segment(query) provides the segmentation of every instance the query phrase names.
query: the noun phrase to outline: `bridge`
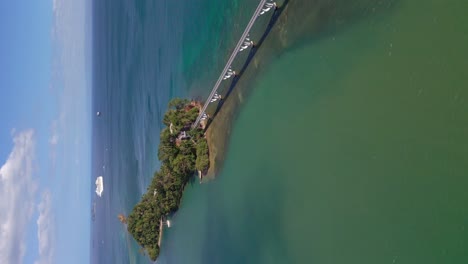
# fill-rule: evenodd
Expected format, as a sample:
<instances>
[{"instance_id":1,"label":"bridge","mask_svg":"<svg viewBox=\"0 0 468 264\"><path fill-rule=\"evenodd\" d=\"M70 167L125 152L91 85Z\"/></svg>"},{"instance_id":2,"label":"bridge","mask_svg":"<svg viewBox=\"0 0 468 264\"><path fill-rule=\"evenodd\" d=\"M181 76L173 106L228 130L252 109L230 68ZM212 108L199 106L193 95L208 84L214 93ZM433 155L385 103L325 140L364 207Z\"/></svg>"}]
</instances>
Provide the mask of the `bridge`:
<instances>
[{"instance_id":1,"label":"bridge","mask_svg":"<svg viewBox=\"0 0 468 264\"><path fill-rule=\"evenodd\" d=\"M217 93L218 89L221 84L223 80L228 80L230 77L235 76L235 71L231 70L231 65L238 53L246 49L251 46L254 46L254 42L249 39L249 33L255 22L258 17L269 12L270 11L276 9L276 3L271 0L260 0L259 4L251 18L233 51L220 75L215 84L211 92L203 106L196 120L192 125L192 129L198 127L201 121L208 118L207 114L205 112L210 103L216 102L220 97Z\"/></svg>"}]
</instances>

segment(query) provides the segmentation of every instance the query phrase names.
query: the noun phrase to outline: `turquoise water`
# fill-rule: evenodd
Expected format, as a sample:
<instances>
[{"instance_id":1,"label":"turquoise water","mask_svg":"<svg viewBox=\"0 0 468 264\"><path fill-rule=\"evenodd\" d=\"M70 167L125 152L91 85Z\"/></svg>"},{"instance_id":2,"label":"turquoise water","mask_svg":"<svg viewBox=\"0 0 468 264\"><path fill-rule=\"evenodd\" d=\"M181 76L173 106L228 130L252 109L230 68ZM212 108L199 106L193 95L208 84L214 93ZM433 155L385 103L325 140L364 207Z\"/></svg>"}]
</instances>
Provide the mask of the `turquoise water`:
<instances>
[{"instance_id":1,"label":"turquoise water","mask_svg":"<svg viewBox=\"0 0 468 264\"><path fill-rule=\"evenodd\" d=\"M399 1L291 0L232 95L226 102L227 110L235 101L242 104L229 131L219 130L218 137L229 133L222 157L224 161L215 181L202 184L194 183L187 187L180 210L172 218L173 226L164 233L162 252L157 263L467 263L468 185L468 122L467 79L464 72L467 68L468 18L464 12L468 6L464 1L411 0ZM137 5L130 1L102 2L95 14L102 18L94 25L101 30L95 32L95 77L94 108L104 113L94 121L93 175L104 175L106 188L102 199L96 200L98 207L92 243L93 263L148 263L147 257L143 256L116 217L118 213L128 213L144 191L158 165L156 154L162 114L170 96L206 96L228 53L255 6L255 1L210 1L198 0L185 3L175 1L141 2Z\"/></svg>"},{"instance_id":2,"label":"turquoise water","mask_svg":"<svg viewBox=\"0 0 468 264\"><path fill-rule=\"evenodd\" d=\"M202 186L191 186L185 194L182 208L174 218L174 224L165 237L161 261L169 263L467 263L468 225L467 191L468 151L467 95L468 80L463 73L467 68L468 22L464 12L468 6L462 1L400 1L373 15L381 5L369 6L359 19L348 25L324 34L311 34L288 49L270 64L254 82L253 89L234 125L224 166L215 181Z\"/></svg>"}]
</instances>

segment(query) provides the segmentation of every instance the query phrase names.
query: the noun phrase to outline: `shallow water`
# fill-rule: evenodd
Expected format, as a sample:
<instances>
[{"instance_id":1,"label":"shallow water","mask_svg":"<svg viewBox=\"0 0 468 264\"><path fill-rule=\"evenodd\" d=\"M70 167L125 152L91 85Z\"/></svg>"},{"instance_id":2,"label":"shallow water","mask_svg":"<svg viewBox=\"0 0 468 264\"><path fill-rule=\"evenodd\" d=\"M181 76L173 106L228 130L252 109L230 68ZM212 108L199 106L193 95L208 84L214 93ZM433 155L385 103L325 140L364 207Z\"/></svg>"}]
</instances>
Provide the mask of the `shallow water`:
<instances>
[{"instance_id":1,"label":"shallow water","mask_svg":"<svg viewBox=\"0 0 468 264\"><path fill-rule=\"evenodd\" d=\"M466 191L468 166L467 79L463 74L467 67L468 21L463 12L468 6L462 1L435 1L399 1L383 6L379 4L362 9L361 17L352 16L347 26L324 27L329 30L308 31L310 35L290 45L284 53L262 69L234 124L224 165L214 181L201 186L195 184L187 190L181 210L174 218L174 227L167 232L161 261L165 263L464 263L468 262L467 247L468 195ZM330 20L340 21L341 12Z\"/></svg>"}]
</instances>

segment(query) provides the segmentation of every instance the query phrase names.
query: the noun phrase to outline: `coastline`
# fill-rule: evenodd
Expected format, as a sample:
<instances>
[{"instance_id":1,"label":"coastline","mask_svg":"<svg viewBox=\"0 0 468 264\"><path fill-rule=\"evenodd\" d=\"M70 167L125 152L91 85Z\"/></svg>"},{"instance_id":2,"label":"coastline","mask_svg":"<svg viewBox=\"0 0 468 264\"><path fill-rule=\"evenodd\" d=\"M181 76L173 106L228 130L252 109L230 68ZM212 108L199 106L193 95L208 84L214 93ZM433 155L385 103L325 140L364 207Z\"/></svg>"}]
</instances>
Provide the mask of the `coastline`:
<instances>
[{"instance_id":1,"label":"coastline","mask_svg":"<svg viewBox=\"0 0 468 264\"><path fill-rule=\"evenodd\" d=\"M225 4L221 1L209 12L215 11L221 14L220 7L225 7L233 17L226 16L226 23L219 23L218 17L223 15L207 15L213 19L201 24L187 25L172 23L173 27L193 32L203 31L203 35L195 34L184 43L180 42L185 33L166 32L165 24L154 26L153 19L140 20L145 24L131 23L115 23L120 21L120 10L126 10L126 6L116 6L97 18L102 21L99 32L117 32L105 37L100 37L100 43L108 43L101 46L113 52L108 54L102 49L97 69L106 69L111 78L105 78L105 74L96 74L100 79L94 97L94 104L102 114L95 122L93 161L95 166L93 175L106 175L111 174L114 179L112 188L120 190L103 196L102 202L98 204L96 220L92 225L99 227L106 224L106 214L115 219L115 211L129 211L137 203L148 184L149 179L159 165L154 147L158 147L159 142L157 134L161 131L160 123L164 105L173 96L191 97L189 93L208 90L211 80L209 72L220 71L219 67L213 67L213 62L223 62L228 48L239 35L236 31L245 24L244 18L250 14L249 6L255 2L236 1ZM303 12L297 6L323 6L323 0L307 2L303 0L293 0L289 5L254 58L210 128L205 132L209 144L211 167L202 180L207 181L223 173L224 159L229 159L228 148L231 141L231 131L235 128L237 116L249 104L243 104L262 80L258 74L282 53L298 46L304 37L291 32L303 31L306 24L311 27L310 20L295 14ZM170 9L166 10L153 6L147 6L146 14L163 14L168 11L172 12L180 4L172 3ZM181 57L192 62L185 66L181 76L179 69L167 60ZM98 241L101 236L118 241L118 233L102 231L93 233L93 239ZM207 20L196 17L197 11L195 7L188 17L179 7L176 14L183 15L196 21ZM104 60L116 52L122 55L122 64ZM199 50L198 40L210 39L212 45ZM161 49L165 51L161 61L165 67L159 67L154 64ZM130 253L138 252L138 248L133 241L129 248ZM300 21L302 28L298 29L292 25L302 18L309 23ZM264 15L258 28L263 28L268 19ZM180 53L181 44L192 47L187 51ZM218 29L210 29L211 23L218 21ZM171 230L164 239L169 240L175 232ZM128 75L129 86L117 85L125 82ZM320 11L308 9L309 13L325 13ZM131 36L126 43L120 36ZM163 247L169 246L170 241L162 241ZM123 259L119 252L113 259ZM161 32L165 38L164 42L159 41ZM109 206L112 210L103 211L103 206ZM141 49L131 49L137 43ZM212 67L200 67L205 62ZM107 16L112 23L105 24ZM98 257L106 254L94 252ZM126 197L118 200L115 195ZM105 173L101 165L106 164ZM111 43L123 43L116 46ZM191 66L199 70L190 70ZM199 56L190 57L192 53ZM170 19L177 22L181 19ZM134 13L132 8L128 14ZM144 34L144 38L137 34ZM244 61L240 57L238 62ZM200 40L201 45L206 43ZM142 14L134 17L139 18Z\"/></svg>"},{"instance_id":2,"label":"coastline","mask_svg":"<svg viewBox=\"0 0 468 264\"><path fill-rule=\"evenodd\" d=\"M272 60L276 60L275 48L281 46L277 50L280 54L286 52L299 46L298 42L292 43L288 42L289 33L279 30L273 31L268 40L259 51L234 89L230 97L226 98L226 102L219 112L217 116L205 132L210 155L209 159L211 165L203 178L203 182L207 182L214 179L222 173L222 179L203 186L196 183L194 188L190 187L184 190L186 197L181 212L174 221L178 226L172 230L164 230L161 223L158 245L164 244L163 255L160 262L164 262L164 258L171 259L175 259L174 255L182 255L181 252L195 260L197 256L205 262L208 258L202 254L216 254L215 251L220 251L218 259L229 259L229 253L238 252L247 255L251 251L245 252L241 250L248 247L250 249L253 244L266 244L269 242L265 239L252 240L248 243L242 242L243 238L248 232L243 233L242 231L258 230L258 225L262 223L256 219L249 218L248 209L245 205L249 204L248 201L256 196L261 196L255 190L257 184L262 185L260 181L255 184L251 182L255 177L255 170L257 167L261 174L265 170L264 176L270 176L270 173L280 175L285 173L277 168L269 170L269 164L281 164L279 163L265 163L264 167L260 167L260 162L252 162L252 168L250 168L254 173L247 173L249 166L243 166L241 157L251 150L256 145L257 141L245 141L245 137L254 140L251 136L254 130L250 124L262 123L255 121L255 116L258 112L248 112L247 108L266 109L262 107L269 105L260 106L253 100L258 99L256 87L261 87L262 92L268 92L269 88L262 84L266 79L261 76L265 69ZM266 196L268 202L277 200L271 199L280 190L286 192L286 188L282 189L273 184L273 180L263 177L263 183L268 182L268 188L266 188L264 193L273 194L272 196ZM294 224L289 221L285 221L286 225L282 229L278 228L278 233L284 230L293 233L296 226L306 226L304 222L293 220ZM229 230L231 234L242 234L237 236L226 239L223 232L227 225L223 221L230 223L229 221L237 221L239 227L236 226ZM173 241L182 240L188 244L193 243L193 238L198 238L196 248L179 246L184 243ZM276 105L281 106L282 102L285 104L284 98L275 97L278 101L271 100L274 107ZM247 198L239 202L231 197L239 197L247 193L251 193ZM269 211L265 209L258 214L260 219L266 215L270 216ZM254 120L250 120L248 126L243 121L246 116L253 117ZM242 147L237 147L241 141L255 144L242 144ZM161 242L164 231L168 231L165 236L166 241ZM278 24L277 27L286 30L286 26ZM231 244L234 250L223 251L224 248L230 248ZM244 132L242 137L238 137L240 129ZM261 233L266 234L265 230L272 230L274 229L264 228ZM301 192L302 197L298 195L294 197L302 198L306 192ZM225 213L229 209L235 212L232 214ZM257 208L270 208L268 206L257 206ZM296 191L291 187L288 194ZM244 189L246 185L254 186L248 189ZM263 145L268 150L268 141ZM319 66L323 66L326 63L331 64L328 60ZM228 196L229 191L237 194ZM243 215L245 213L247 221L244 221ZM197 223L189 226L187 222ZM275 144L271 144L272 140L270 140L270 146L275 147ZM235 215L242 215L239 220ZM313 184L304 184L307 182L301 182L305 186ZM301 246L295 242L294 247ZM279 156L277 161L285 157ZM279 185L280 187L287 186L287 184ZM314 78L314 84L319 83ZM219 208L229 208L224 211ZM313 130L320 126L315 127L311 126ZM210 192L214 189L216 189L213 194ZM273 224L281 223L279 220ZM283 183L280 179L276 182ZM308 87L300 85L296 87ZM290 87L284 87L286 91ZM217 209L220 213L214 213ZM289 168L294 166L283 166ZM279 196L278 200L284 197ZM177 263L184 263L182 260ZM297 100L293 102L297 105ZM269 126L264 126L267 130ZM265 150L264 154L269 154ZM219 198L222 202L217 202ZM194 212L198 213L200 216L196 215ZM191 233L195 229L198 231ZM306 101L304 104L311 103ZM280 217L271 217L271 219L276 218ZM254 98L248 101L250 97ZM316 120L311 117L310 120ZM259 158L263 155L257 155ZM229 241L221 243L224 240ZM280 248L282 244L278 243ZM200 258L198 254L203 255ZM232 181L234 178L237 182ZM301 98L309 98L304 96ZM197 253L190 252L191 250ZM236 153L239 155L232 155ZM312 94L311 97L316 95ZM224 216L227 220L223 219ZM232 240L236 242L230 242ZM279 250L277 252L283 252Z\"/></svg>"},{"instance_id":3,"label":"coastline","mask_svg":"<svg viewBox=\"0 0 468 264\"><path fill-rule=\"evenodd\" d=\"M160 131L160 142L158 150L158 158L161 163L160 169L156 171L146 192L132 210L128 217L128 224L127 229L139 245L146 250L151 260L156 260L159 255L164 224L162 220L168 216L177 212L186 185L197 171L206 171L209 167L209 150L207 141L202 127L191 128L200 112L198 102L174 97L168 104L168 108L162 121L166 127ZM167 221L167 225L169 228L171 222ZM159 220L159 228L156 226Z\"/></svg>"},{"instance_id":4,"label":"coastline","mask_svg":"<svg viewBox=\"0 0 468 264\"><path fill-rule=\"evenodd\" d=\"M201 177L201 182L206 182L215 179L223 167L225 157L229 147L229 141L233 127L241 106L248 100L249 94L255 85L258 77L270 63L273 60L289 49L294 48L302 39L317 35L318 30L313 27L302 26L294 31L288 29L287 24L291 23L289 13L295 12L299 12L300 4L286 6L272 28L266 30L262 38L265 42L257 49L252 57L245 62L239 60L240 68L244 69L240 78L235 81L235 86L231 87L229 91L219 91L224 94L227 92L229 96L224 97L222 107L219 107L218 111L204 133L208 150L209 166L206 172L194 171L203 177ZM160 218L160 222L158 242L157 240L158 252L162 241L163 225ZM305 19L303 23L310 23L313 19ZM172 123L166 127L172 133ZM184 183L181 196L186 186ZM312 16L317 19L318 13Z\"/></svg>"}]
</instances>

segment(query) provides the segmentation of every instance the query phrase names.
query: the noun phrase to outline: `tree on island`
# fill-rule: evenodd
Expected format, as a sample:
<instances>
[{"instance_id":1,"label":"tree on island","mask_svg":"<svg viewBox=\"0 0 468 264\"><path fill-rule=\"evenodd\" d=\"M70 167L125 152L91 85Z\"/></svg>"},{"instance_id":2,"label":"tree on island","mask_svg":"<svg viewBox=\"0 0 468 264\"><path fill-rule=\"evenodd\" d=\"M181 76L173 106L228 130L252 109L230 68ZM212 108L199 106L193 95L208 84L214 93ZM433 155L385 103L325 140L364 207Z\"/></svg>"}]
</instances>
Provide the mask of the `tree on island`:
<instances>
[{"instance_id":1,"label":"tree on island","mask_svg":"<svg viewBox=\"0 0 468 264\"><path fill-rule=\"evenodd\" d=\"M178 210L184 188L191 177L198 171L206 172L209 167L209 158L208 145L202 129L198 128L194 129L190 129L199 114L199 109L196 104L185 99L175 98L169 102L168 109L163 118L163 123L169 128L164 128L160 134L160 142L158 150L158 157L162 164L160 170L155 173L146 193L142 196L141 200L133 209L127 219L128 224L127 229L135 239L146 251L151 260L156 260L159 253L160 220L165 218L170 214Z\"/></svg>"}]
</instances>

